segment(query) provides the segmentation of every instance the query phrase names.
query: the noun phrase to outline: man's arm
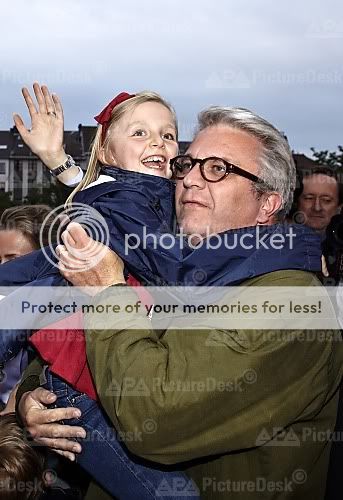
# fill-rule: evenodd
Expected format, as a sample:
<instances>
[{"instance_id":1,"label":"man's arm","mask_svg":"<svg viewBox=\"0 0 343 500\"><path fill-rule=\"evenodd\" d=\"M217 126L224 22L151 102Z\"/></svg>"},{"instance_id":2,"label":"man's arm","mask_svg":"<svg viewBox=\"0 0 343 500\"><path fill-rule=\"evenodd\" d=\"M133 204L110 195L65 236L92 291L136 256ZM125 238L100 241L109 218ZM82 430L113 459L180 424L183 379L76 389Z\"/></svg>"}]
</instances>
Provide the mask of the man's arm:
<instances>
[{"instance_id":1,"label":"man's arm","mask_svg":"<svg viewBox=\"0 0 343 500\"><path fill-rule=\"evenodd\" d=\"M40 375L43 368L43 364L39 357L36 357L26 368L24 371L18 386L16 394L16 412L18 409L18 405L24 393L31 391L35 389L40 386Z\"/></svg>"},{"instance_id":2,"label":"man's arm","mask_svg":"<svg viewBox=\"0 0 343 500\"><path fill-rule=\"evenodd\" d=\"M258 445L260 433L265 430L270 436L300 418L310 418L323 406L334 383L329 377L337 376L337 370L330 371L332 342L307 342L280 337L275 340L248 330L198 331L167 330L160 338L152 329L144 313L132 316L130 320L107 319L109 329L99 330L95 316L88 315L86 319L87 356L101 402L116 427L123 435L140 435L142 439L128 440L127 445L133 452L148 459L167 464L190 460L199 457L250 448ZM135 293L129 289L113 287L106 290L96 297L95 303L103 306L117 304L122 308L137 301Z\"/></svg>"}]
</instances>

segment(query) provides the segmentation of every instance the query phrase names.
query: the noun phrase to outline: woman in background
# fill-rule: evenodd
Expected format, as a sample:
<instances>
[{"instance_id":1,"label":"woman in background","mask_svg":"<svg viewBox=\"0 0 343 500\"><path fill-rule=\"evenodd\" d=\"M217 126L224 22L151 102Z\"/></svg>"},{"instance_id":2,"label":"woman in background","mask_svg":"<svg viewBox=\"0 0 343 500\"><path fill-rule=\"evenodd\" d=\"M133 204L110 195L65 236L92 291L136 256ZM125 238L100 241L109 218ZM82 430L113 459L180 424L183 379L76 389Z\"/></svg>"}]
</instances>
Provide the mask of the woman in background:
<instances>
[{"instance_id":1,"label":"woman in background","mask_svg":"<svg viewBox=\"0 0 343 500\"><path fill-rule=\"evenodd\" d=\"M3 264L18 257L25 255L40 248L40 241L39 236L43 221L46 221L42 233L42 238L45 245L48 244L49 222L49 215L52 209L46 205L24 205L11 207L5 210L2 214L0 220L0 264ZM14 388L19 380L23 371L27 365L28 358L27 351L22 350L13 360L9 361L3 372L0 365L0 410L7 413L14 410L14 397L15 391L11 392ZM3 408L7 404L6 409Z\"/></svg>"}]
</instances>

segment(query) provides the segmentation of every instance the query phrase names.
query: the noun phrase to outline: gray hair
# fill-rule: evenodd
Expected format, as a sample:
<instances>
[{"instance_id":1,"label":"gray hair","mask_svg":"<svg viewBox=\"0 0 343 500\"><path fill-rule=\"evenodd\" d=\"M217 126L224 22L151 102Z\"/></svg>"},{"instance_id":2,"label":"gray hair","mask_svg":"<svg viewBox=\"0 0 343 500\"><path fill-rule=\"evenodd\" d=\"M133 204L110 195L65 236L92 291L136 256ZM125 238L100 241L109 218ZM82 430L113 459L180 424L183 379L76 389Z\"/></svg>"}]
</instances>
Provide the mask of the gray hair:
<instances>
[{"instance_id":1,"label":"gray hair","mask_svg":"<svg viewBox=\"0 0 343 500\"><path fill-rule=\"evenodd\" d=\"M255 193L260 196L264 193L274 191L280 194L282 201L280 208L276 214L279 219L283 218L290 210L293 202L293 195L296 184L296 171L291 149L284 135L266 120L247 109L215 106L201 112L198 116L198 128L197 133L206 128L213 126L224 125L247 132L259 140L263 147L262 157L259 160L259 168L258 175L263 182L254 184Z\"/></svg>"}]
</instances>

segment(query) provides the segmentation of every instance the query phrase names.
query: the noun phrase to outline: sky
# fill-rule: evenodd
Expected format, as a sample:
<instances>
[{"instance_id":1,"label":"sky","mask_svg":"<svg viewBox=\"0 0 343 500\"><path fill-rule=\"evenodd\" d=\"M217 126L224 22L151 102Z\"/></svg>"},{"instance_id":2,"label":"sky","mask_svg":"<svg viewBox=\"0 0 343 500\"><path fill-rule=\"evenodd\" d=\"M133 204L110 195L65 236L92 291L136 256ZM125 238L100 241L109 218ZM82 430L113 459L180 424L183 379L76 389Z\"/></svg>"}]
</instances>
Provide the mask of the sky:
<instances>
[{"instance_id":1,"label":"sky","mask_svg":"<svg viewBox=\"0 0 343 500\"><path fill-rule=\"evenodd\" d=\"M180 140L191 140L196 123L197 112L211 105L245 106L263 116L285 133L294 151L309 154L310 148L335 150L343 142L343 2L339 0L309 0L276 2L272 0L146 0L97 0L12 0L1 5L0 129L5 130L12 126L12 112L19 112L29 125L28 115L20 91L22 86L31 86L34 80L46 84L61 97L64 108L66 129L74 130L78 124L95 125L93 118L119 91L135 92L148 89L161 93L175 108L179 118Z\"/></svg>"}]
</instances>

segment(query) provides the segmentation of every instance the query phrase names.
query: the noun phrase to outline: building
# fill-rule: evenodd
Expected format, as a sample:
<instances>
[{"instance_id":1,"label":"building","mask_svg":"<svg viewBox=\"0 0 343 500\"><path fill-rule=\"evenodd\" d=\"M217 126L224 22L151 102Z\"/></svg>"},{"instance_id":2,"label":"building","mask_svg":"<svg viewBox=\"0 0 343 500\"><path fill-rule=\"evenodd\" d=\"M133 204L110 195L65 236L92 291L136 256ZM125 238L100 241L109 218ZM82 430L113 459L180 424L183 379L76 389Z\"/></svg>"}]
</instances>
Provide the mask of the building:
<instances>
[{"instance_id":1,"label":"building","mask_svg":"<svg viewBox=\"0 0 343 500\"><path fill-rule=\"evenodd\" d=\"M15 126L8 131L0 131L0 192L9 193L12 201L18 204L23 203L28 196L34 197L36 193L40 193L45 189L57 182L51 175L48 169L44 167L42 162L25 146ZM70 154L81 168L86 169L87 165L92 141L95 135L96 130L96 126L85 126L79 123L78 130L74 131L65 131L64 136L64 147L68 154ZM295 154L294 157L297 167L301 169L310 168L316 165L314 161L301 154ZM189 142L182 140L179 144L181 153L184 153L187 149Z\"/></svg>"},{"instance_id":2,"label":"building","mask_svg":"<svg viewBox=\"0 0 343 500\"><path fill-rule=\"evenodd\" d=\"M15 126L8 131L0 131L0 192L9 193L13 202L20 204L29 196L33 196L57 182L51 175L49 171L22 141ZM84 170L87 166L90 147L96 127L92 127L84 126L80 124L77 131L65 131L64 136L64 145L65 149Z\"/></svg>"}]
</instances>

